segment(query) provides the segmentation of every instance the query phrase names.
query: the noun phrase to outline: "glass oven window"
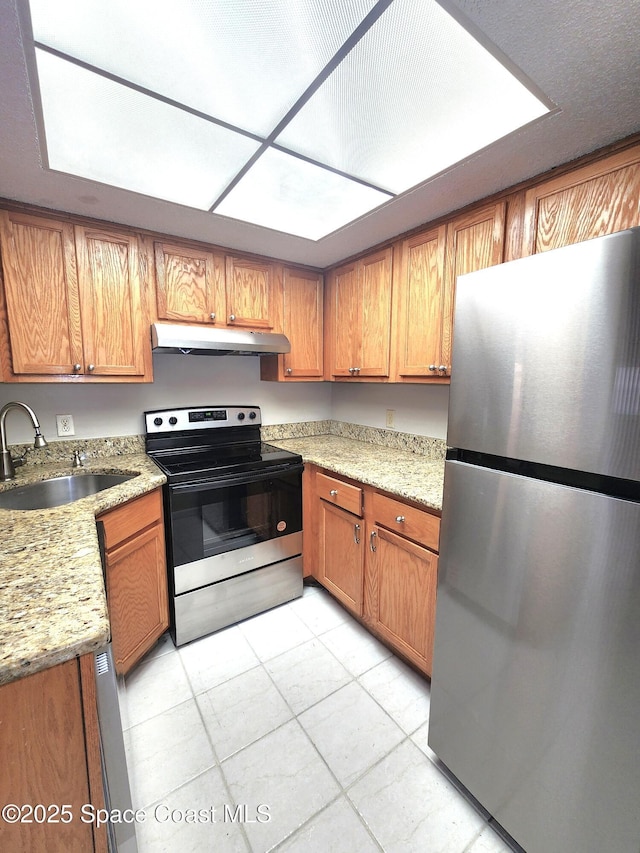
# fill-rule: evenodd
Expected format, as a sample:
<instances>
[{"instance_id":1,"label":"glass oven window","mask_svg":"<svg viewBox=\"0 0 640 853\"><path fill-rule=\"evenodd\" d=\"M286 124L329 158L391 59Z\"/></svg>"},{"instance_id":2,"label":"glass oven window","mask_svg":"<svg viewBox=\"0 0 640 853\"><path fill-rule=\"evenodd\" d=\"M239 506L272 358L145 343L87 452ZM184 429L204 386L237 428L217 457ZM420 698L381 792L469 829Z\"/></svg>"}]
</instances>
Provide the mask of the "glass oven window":
<instances>
[{"instance_id":1,"label":"glass oven window","mask_svg":"<svg viewBox=\"0 0 640 853\"><path fill-rule=\"evenodd\" d=\"M301 471L297 470L270 477L250 478L246 481L229 485L199 484L191 489L171 489L170 506L170 524L174 566L182 565L277 537L300 531L302 527Z\"/></svg>"}]
</instances>

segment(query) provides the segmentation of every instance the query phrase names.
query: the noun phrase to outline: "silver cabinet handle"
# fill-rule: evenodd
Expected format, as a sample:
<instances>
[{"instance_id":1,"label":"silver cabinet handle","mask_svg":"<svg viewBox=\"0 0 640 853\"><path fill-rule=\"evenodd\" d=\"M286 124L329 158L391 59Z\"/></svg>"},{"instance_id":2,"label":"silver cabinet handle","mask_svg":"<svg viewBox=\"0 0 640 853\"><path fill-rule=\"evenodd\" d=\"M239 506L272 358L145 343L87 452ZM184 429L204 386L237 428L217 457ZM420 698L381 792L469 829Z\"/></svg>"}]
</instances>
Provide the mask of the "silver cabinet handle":
<instances>
[{"instance_id":1,"label":"silver cabinet handle","mask_svg":"<svg viewBox=\"0 0 640 853\"><path fill-rule=\"evenodd\" d=\"M359 374L361 369L360 367L356 367L355 369L354 367L354 372L357 374Z\"/></svg>"},{"instance_id":2,"label":"silver cabinet handle","mask_svg":"<svg viewBox=\"0 0 640 853\"><path fill-rule=\"evenodd\" d=\"M400 515L395 518L397 523L404 523L405 521L405 516L401 515Z\"/></svg>"},{"instance_id":3,"label":"silver cabinet handle","mask_svg":"<svg viewBox=\"0 0 640 853\"><path fill-rule=\"evenodd\" d=\"M81 368L81 364L77 363L73 365L73 371L76 372L80 372Z\"/></svg>"},{"instance_id":4,"label":"silver cabinet handle","mask_svg":"<svg viewBox=\"0 0 640 853\"><path fill-rule=\"evenodd\" d=\"M216 317L216 313L215 312L211 312L209 316L209 318L211 321L215 321Z\"/></svg>"},{"instance_id":5,"label":"silver cabinet handle","mask_svg":"<svg viewBox=\"0 0 640 853\"><path fill-rule=\"evenodd\" d=\"M89 372L93 372L95 369L95 365L93 364L89 364L88 366L88 370Z\"/></svg>"},{"instance_id":6,"label":"silver cabinet handle","mask_svg":"<svg viewBox=\"0 0 640 853\"><path fill-rule=\"evenodd\" d=\"M236 315L234 314L230 314L228 320L229 318L229 322L234 322L236 319Z\"/></svg>"},{"instance_id":7,"label":"silver cabinet handle","mask_svg":"<svg viewBox=\"0 0 640 853\"><path fill-rule=\"evenodd\" d=\"M286 371L287 375L291 375L292 373L292 369L293 368L289 367L285 369L287 370Z\"/></svg>"},{"instance_id":8,"label":"silver cabinet handle","mask_svg":"<svg viewBox=\"0 0 640 853\"><path fill-rule=\"evenodd\" d=\"M438 370L442 372L446 372L447 370L447 366L445 365L440 365L438 368Z\"/></svg>"},{"instance_id":9,"label":"silver cabinet handle","mask_svg":"<svg viewBox=\"0 0 640 853\"><path fill-rule=\"evenodd\" d=\"M354 373L355 369L354 367L350 367L348 370L348 371L352 376Z\"/></svg>"},{"instance_id":10,"label":"silver cabinet handle","mask_svg":"<svg viewBox=\"0 0 640 853\"><path fill-rule=\"evenodd\" d=\"M370 550L375 553L377 549L375 543L375 539L377 535L377 531L376 530L372 530L370 536Z\"/></svg>"},{"instance_id":11,"label":"silver cabinet handle","mask_svg":"<svg viewBox=\"0 0 640 853\"><path fill-rule=\"evenodd\" d=\"M430 364L428 370L434 372L437 370L437 366L434 364Z\"/></svg>"},{"instance_id":12,"label":"silver cabinet handle","mask_svg":"<svg viewBox=\"0 0 640 853\"><path fill-rule=\"evenodd\" d=\"M331 490L330 490L329 494L333 497L337 496L339 490L333 489Z\"/></svg>"},{"instance_id":13,"label":"silver cabinet handle","mask_svg":"<svg viewBox=\"0 0 640 853\"><path fill-rule=\"evenodd\" d=\"M355 544L360 544L360 537L359 535L361 527L360 524L354 524L354 540Z\"/></svg>"}]
</instances>

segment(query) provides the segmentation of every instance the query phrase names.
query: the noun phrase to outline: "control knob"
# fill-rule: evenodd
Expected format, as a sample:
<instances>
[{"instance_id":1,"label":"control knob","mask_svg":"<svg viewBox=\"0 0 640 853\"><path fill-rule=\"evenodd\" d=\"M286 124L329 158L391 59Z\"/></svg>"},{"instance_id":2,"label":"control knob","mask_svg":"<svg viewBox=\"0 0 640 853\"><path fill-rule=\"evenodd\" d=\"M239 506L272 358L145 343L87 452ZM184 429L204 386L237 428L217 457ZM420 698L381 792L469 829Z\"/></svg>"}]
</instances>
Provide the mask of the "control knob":
<instances>
[{"instance_id":1,"label":"control knob","mask_svg":"<svg viewBox=\"0 0 640 853\"><path fill-rule=\"evenodd\" d=\"M249 414L249 418L253 421L256 417L257 416L255 411L251 411Z\"/></svg>"},{"instance_id":2,"label":"control knob","mask_svg":"<svg viewBox=\"0 0 640 853\"><path fill-rule=\"evenodd\" d=\"M176 425L177 423L177 417L175 416L171 416L169 419L169 424L172 425Z\"/></svg>"},{"instance_id":3,"label":"control knob","mask_svg":"<svg viewBox=\"0 0 640 853\"><path fill-rule=\"evenodd\" d=\"M164 420L160 417L156 417L155 419L154 417L154 425L159 427L160 426L162 425L163 421Z\"/></svg>"},{"instance_id":4,"label":"control knob","mask_svg":"<svg viewBox=\"0 0 640 853\"><path fill-rule=\"evenodd\" d=\"M243 412L239 412L237 416L238 420L242 421L243 420L245 419L245 413Z\"/></svg>"}]
</instances>

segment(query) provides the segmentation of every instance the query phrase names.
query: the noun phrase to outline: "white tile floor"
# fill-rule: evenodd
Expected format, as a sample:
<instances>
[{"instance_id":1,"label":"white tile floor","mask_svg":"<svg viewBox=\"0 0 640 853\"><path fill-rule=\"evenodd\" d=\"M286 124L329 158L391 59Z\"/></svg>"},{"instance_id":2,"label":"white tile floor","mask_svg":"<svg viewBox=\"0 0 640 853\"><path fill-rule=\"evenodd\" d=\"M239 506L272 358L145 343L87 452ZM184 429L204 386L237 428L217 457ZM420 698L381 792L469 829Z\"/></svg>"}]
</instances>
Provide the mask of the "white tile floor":
<instances>
[{"instance_id":1,"label":"white tile floor","mask_svg":"<svg viewBox=\"0 0 640 853\"><path fill-rule=\"evenodd\" d=\"M137 824L139 853L223 853L273 850L300 853L360 853L383 850L392 853L508 853L510 848L435 766L427 744L430 685L369 634L320 587L306 587L302 598L176 650L167 634L121 686L121 702L134 806L145 811L146 820Z\"/></svg>"}]
</instances>

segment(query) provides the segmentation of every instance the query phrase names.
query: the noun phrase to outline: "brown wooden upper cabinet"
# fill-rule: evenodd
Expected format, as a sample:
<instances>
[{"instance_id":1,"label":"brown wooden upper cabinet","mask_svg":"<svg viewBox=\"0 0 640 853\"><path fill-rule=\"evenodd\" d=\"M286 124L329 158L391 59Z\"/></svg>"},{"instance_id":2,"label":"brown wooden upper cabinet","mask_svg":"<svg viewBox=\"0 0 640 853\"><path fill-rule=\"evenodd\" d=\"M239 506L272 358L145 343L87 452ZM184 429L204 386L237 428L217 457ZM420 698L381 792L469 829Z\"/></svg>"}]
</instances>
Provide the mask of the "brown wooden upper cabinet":
<instances>
[{"instance_id":1,"label":"brown wooden upper cabinet","mask_svg":"<svg viewBox=\"0 0 640 853\"><path fill-rule=\"evenodd\" d=\"M226 325L226 306L224 282L224 257L217 253L184 244L163 242L154 242L157 314L160 320Z\"/></svg>"},{"instance_id":2,"label":"brown wooden upper cabinet","mask_svg":"<svg viewBox=\"0 0 640 853\"><path fill-rule=\"evenodd\" d=\"M328 355L328 378L351 379L389 380L390 367L392 269L393 247L385 249L333 270L328 279L326 348Z\"/></svg>"},{"instance_id":3,"label":"brown wooden upper cabinet","mask_svg":"<svg viewBox=\"0 0 640 853\"><path fill-rule=\"evenodd\" d=\"M283 331L291 343L291 352L280 356L273 355L261 357L261 378L265 380L280 381L321 381L324 377L323 354L323 278L321 274L314 271L285 267L283 273Z\"/></svg>"},{"instance_id":4,"label":"brown wooden upper cabinet","mask_svg":"<svg viewBox=\"0 0 640 853\"><path fill-rule=\"evenodd\" d=\"M394 321L396 337L396 381L423 381L448 382L448 372L444 369L442 358L443 325L445 304L444 291L444 276L446 233L446 226L441 226L404 240L401 247L401 260L398 284L394 289Z\"/></svg>"},{"instance_id":5,"label":"brown wooden upper cabinet","mask_svg":"<svg viewBox=\"0 0 640 853\"><path fill-rule=\"evenodd\" d=\"M230 327L282 332L282 281L279 267L274 263L227 255L225 283L226 287L226 324Z\"/></svg>"},{"instance_id":6,"label":"brown wooden upper cabinet","mask_svg":"<svg viewBox=\"0 0 640 853\"><path fill-rule=\"evenodd\" d=\"M534 254L640 225L640 152L636 147L551 179L529 189L525 194L524 254Z\"/></svg>"},{"instance_id":7,"label":"brown wooden upper cabinet","mask_svg":"<svg viewBox=\"0 0 640 853\"><path fill-rule=\"evenodd\" d=\"M134 235L84 227L40 216L0 211L0 235L9 344L8 353L3 352L5 381L49 381L57 378L72 381L152 381L151 354L143 285L140 274L138 241Z\"/></svg>"},{"instance_id":8,"label":"brown wooden upper cabinet","mask_svg":"<svg viewBox=\"0 0 640 853\"><path fill-rule=\"evenodd\" d=\"M401 263L395 295L394 320L396 336L396 359L395 380L401 382L426 382L447 383L450 377L456 276L500 263L503 258L504 241L505 203L501 202L474 211L440 226L404 240L401 247Z\"/></svg>"},{"instance_id":9,"label":"brown wooden upper cabinet","mask_svg":"<svg viewBox=\"0 0 640 853\"><path fill-rule=\"evenodd\" d=\"M475 210L447 222L444 287L444 307L440 364L444 369L443 374L450 374L453 337L453 322L456 281L458 276L501 263L503 259L505 238L505 202L501 201Z\"/></svg>"}]
</instances>

